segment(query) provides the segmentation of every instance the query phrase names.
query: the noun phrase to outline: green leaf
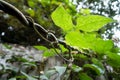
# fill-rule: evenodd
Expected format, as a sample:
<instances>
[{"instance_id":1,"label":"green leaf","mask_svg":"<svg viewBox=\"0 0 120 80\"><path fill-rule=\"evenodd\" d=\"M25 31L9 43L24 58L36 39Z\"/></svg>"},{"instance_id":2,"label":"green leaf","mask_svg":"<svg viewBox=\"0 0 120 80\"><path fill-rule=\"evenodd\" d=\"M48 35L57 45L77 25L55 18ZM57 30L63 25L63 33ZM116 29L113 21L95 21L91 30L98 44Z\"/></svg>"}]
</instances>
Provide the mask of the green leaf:
<instances>
[{"instance_id":1,"label":"green leaf","mask_svg":"<svg viewBox=\"0 0 120 80\"><path fill-rule=\"evenodd\" d=\"M60 76L66 71L66 67L59 66L55 66L56 71L59 73L59 77Z\"/></svg>"},{"instance_id":2,"label":"green leaf","mask_svg":"<svg viewBox=\"0 0 120 80\"><path fill-rule=\"evenodd\" d=\"M44 51L43 54L44 57L50 57L55 55L55 53L56 53L54 49L49 49L43 46L35 46L33 47L39 50L43 50ZM57 51L59 50L57 49L56 49Z\"/></svg>"},{"instance_id":3,"label":"green leaf","mask_svg":"<svg viewBox=\"0 0 120 80\"><path fill-rule=\"evenodd\" d=\"M77 30L81 30L87 32L97 31L102 27L107 24L114 21L113 19L102 16L96 15L88 15L84 16L82 15L77 18L77 23L76 28Z\"/></svg>"},{"instance_id":4,"label":"green leaf","mask_svg":"<svg viewBox=\"0 0 120 80\"><path fill-rule=\"evenodd\" d=\"M22 63L22 65L25 65L30 67L31 66L35 67L36 69L37 67L38 66L34 63L28 62L24 62L26 63Z\"/></svg>"},{"instance_id":5,"label":"green leaf","mask_svg":"<svg viewBox=\"0 0 120 80\"><path fill-rule=\"evenodd\" d=\"M62 45L60 43L60 47L62 51L62 53L63 53L69 50L67 49Z\"/></svg>"},{"instance_id":6,"label":"green leaf","mask_svg":"<svg viewBox=\"0 0 120 80\"><path fill-rule=\"evenodd\" d=\"M90 13L90 9L80 9L80 13L82 13L84 15L89 15Z\"/></svg>"},{"instance_id":7,"label":"green leaf","mask_svg":"<svg viewBox=\"0 0 120 80\"><path fill-rule=\"evenodd\" d=\"M56 70L52 69L51 70L47 70L45 73L45 75L48 79L49 78L54 74L56 73Z\"/></svg>"},{"instance_id":8,"label":"green leaf","mask_svg":"<svg viewBox=\"0 0 120 80\"><path fill-rule=\"evenodd\" d=\"M50 80L44 75L40 75L40 80Z\"/></svg>"},{"instance_id":9,"label":"green leaf","mask_svg":"<svg viewBox=\"0 0 120 80\"><path fill-rule=\"evenodd\" d=\"M77 32L68 32L70 33L66 34L65 39L67 43L68 44L72 46L77 47L79 49L83 48L84 49L92 49L92 50L97 52L98 53L104 53L111 50L113 47L113 42L110 40L105 40L98 38L97 39L95 34L82 33L75 31Z\"/></svg>"},{"instance_id":10,"label":"green leaf","mask_svg":"<svg viewBox=\"0 0 120 80\"><path fill-rule=\"evenodd\" d=\"M80 73L79 75L79 79L82 80L94 80L92 78L85 73Z\"/></svg>"},{"instance_id":11,"label":"green leaf","mask_svg":"<svg viewBox=\"0 0 120 80\"><path fill-rule=\"evenodd\" d=\"M26 12L32 17L36 16L35 15L35 13L33 9L29 8L30 9L26 9Z\"/></svg>"},{"instance_id":12,"label":"green leaf","mask_svg":"<svg viewBox=\"0 0 120 80\"><path fill-rule=\"evenodd\" d=\"M115 53L108 52L107 54L108 58L107 59L107 63L111 65L113 67L118 68L119 67L120 69L120 55L119 55Z\"/></svg>"},{"instance_id":13,"label":"green leaf","mask_svg":"<svg viewBox=\"0 0 120 80\"><path fill-rule=\"evenodd\" d=\"M111 50L112 49L114 45L112 41L110 40L103 40L98 38L95 42L94 40L93 48L92 49L98 53L106 53L106 52ZM96 44L97 44L97 45L96 46Z\"/></svg>"},{"instance_id":14,"label":"green leaf","mask_svg":"<svg viewBox=\"0 0 120 80\"><path fill-rule=\"evenodd\" d=\"M78 72L82 70L82 68L78 66L73 64L72 66L72 70L75 72Z\"/></svg>"},{"instance_id":15,"label":"green leaf","mask_svg":"<svg viewBox=\"0 0 120 80\"><path fill-rule=\"evenodd\" d=\"M95 39L96 35L92 34L88 34L82 33L75 31L77 32L72 32L68 33L65 37L66 42L72 46L74 46L78 48L91 48L92 44L95 40L96 38Z\"/></svg>"},{"instance_id":16,"label":"green leaf","mask_svg":"<svg viewBox=\"0 0 120 80\"><path fill-rule=\"evenodd\" d=\"M49 5L51 1L49 0L37 0L45 7L47 5Z\"/></svg>"},{"instance_id":17,"label":"green leaf","mask_svg":"<svg viewBox=\"0 0 120 80\"><path fill-rule=\"evenodd\" d=\"M16 78L11 78L8 80L16 80Z\"/></svg>"},{"instance_id":18,"label":"green leaf","mask_svg":"<svg viewBox=\"0 0 120 80\"><path fill-rule=\"evenodd\" d=\"M44 58L45 57L49 57L54 56L56 52L55 53L54 49L49 49L47 50L43 53Z\"/></svg>"},{"instance_id":19,"label":"green leaf","mask_svg":"<svg viewBox=\"0 0 120 80\"><path fill-rule=\"evenodd\" d=\"M69 31L69 30L73 29L74 26L72 22L72 18L71 15L69 15L65 9L64 10L63 6L60 5L52 14L51 16L54 23L65 31Z\"/></svg>"},{"instance_id":20,"label":"green leaf","mask_svg":"<svg viewBox=\"0 0 120 80\"><path fill-rule=\"evenodd\" d=\"M34 8L36 4L35 3L33 0L28 0L28 5L33 8Z\"/></svg>"},{"instance_id":21,"label":"green leaf","mask_svg":"<svg viewBox=\"0 0 120 80\"><path fill-rule=\"evenodd\" d=\"M16 79L26 79L26 76L22 75L20 76L15 76Z\"/></svg>"},{"instance_id":22,"label":"green leaf","mask_svg":"<svg viewBox=\"0 0 120 80\"><path fill-rule=\"evenodd\" d=\"M94 71L94 74L101 75L102 70L100 69L101 68L94 64L86 64L83 66L84 68L90 69L91 73L93 73L92 71ZM93 70L91 71L91 70ZM102 73L103 74L103 73Z\"/></svg>"},{"instance_id":23,"label":"green leaf","mask_svg":"<svg viewBox=\"0 0 120 80\"><path fill-rule=\"evenodd\" d=\"M101 74L104 74L105 70L105 69L101 61L95 58L92 58L92 61L95 66L96 64L96 68L97 66Z\"/></svg>"},{"instance_id":24,"label":"green leaf","mask_svg":"<svg viewBox=\"0 0 120 80\"><path fill-rule=\"evenodd\" d=\"M25 73L21 71L22 74L27 77L28 80L39 80L35 78L31 76L30 76Z\"/></svg>"},{"instance_id":25,"label":"green leaf","mask_svg":"<svg viewBox=\"0 0 120 80\"><path fill-rule=\"evenodd\" d=\"M4 43L6 44L2 44L8 49L11 49L13 47L11 45Z\"/></svg>"},{"instance_id":26,"label":"green leaf","mask_svg":"<svg viewBox=\"0 0 120 80\"><path fill-rule=\"evenodd\" d=\"M35 46L33 47L39 50L44 50L44 51L49 49L45 48L47 47L41 46Z\"/></svg>"}]
</instances>

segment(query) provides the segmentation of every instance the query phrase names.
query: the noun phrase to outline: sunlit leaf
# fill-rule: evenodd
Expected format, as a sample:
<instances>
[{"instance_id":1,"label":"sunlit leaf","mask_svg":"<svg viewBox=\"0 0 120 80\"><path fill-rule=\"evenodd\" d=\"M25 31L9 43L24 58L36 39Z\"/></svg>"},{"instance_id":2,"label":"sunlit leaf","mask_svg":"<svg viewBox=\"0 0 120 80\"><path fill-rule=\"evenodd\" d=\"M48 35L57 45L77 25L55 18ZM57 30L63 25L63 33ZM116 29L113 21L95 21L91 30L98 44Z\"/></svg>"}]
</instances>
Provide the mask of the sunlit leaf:
<instances>
[{"instance_id":1,"label":"sunlit leaf","mask_svg":"<svg viewBox=\"0 0 120 80\"><path fill-rule=\"evenodd\" d=\"M35 15L35 13L33 9L30 8L25 11L32 17L36 16Z\"/></svg>"},{"instance_id":2,"label":"sunlit leaf","mask_svg":"<svg viewBox=\"0 0 120 80\"><path fill-rule=\"evenodd\" d=\"M77 24L76 28L77 30L81 30L87 32L97 31L101 28L107 24L111 22L115 22L114 21L113 19L102 16L96 15L88 15L84 16L82 15L78 17L77 20Z\"/></svg>"},{"instance_id":3,"label":"sunlit leaf","mask_svg":"<svg viewBox=\"0 0 120 80\"><path fill-rule=\"evenodd\" d=\"M71 32L67 34L66 33L65 39L68 44L72 46L74 46L80 49L80 48L91 49L94 51L96 51L98 53L104 53L111 50L113 46L113 42L110 40L105 40L98 38L97 39L95 34L86 33L82 33L75 31L77 32Z\"/></svg>"},{"instance_id":4,"label":"sunlit leaf","mask_svg":"<svg viewBox=\"0 0 120 80\"><path fill-rule=\"evenodd\" d=\"M35 6L35 2L32 0L28 0L28 4L29 6L34 8Z\"/></svg>"},{"instance_id":5,"label":"sunlit leaf","mask_svg":"<svg viewBox=\"0 0 120 80\"><path fill-rule=\"evenodd\" d=\"M60 47L62 50L62 52L65 52L69 50L67 49L62 45L60 45Z\"/></svg>"},{"instance_id":6,"label":"sunlit leaf","mask_svg":"<svg viewBox=\"0 0 120 80\"><path fill-rule=\"evenodd\" d=\"M97 35L91 34L86 34L82 33L75 31L77 32L72 32L68 33L65 37L66 42L72 46L74 46L80 48L91 48L92 44L95 40L95 36Z\"/></svg>"},{"instance_id":7,"label":"sunlit leaf","mask_svg":"<svg viewBox=\"0 0 120 80\"><path fill-rule=\"evenodd\" d=\"M33 47L39 50L49 50L44 46L35 46Z\"/></svg>"},{"instance_id":8,"label":"sunlit leaf","mask_svg":"<svg viewBox=\"0 0 120 80\"><path fill-rule=\"evenodd\" d=\"M80 13L81 13L85 15L89 15L90 13L90 9L80 9Z\"/></svg>"},{"instance_id":9,"label":"sunlit leaf","mask_svg":"<svg viewBox=\"0 0 120 80\"><path fill-rule=\"evenodd\" d=\"M67 31L71 30L74 26L72 22L72 18L71 15L69 15L65 9L60 5L52 14L51 16L54 23L65 31Z\"/></svg>"},{"instance_id":10,"label":"sunlit leaf","mask_svg":"<svg viewBox=\"0 0 120 80\"><path fill-rule=\"evenodd\" d=\"M53 50L55 49L49 49L47 50L43 53L44 58L45 57L50 57L55 55L57 53Z\"/></svg>"},{"instance_id":11,"label":"sunlit leaf","mask_svg":"<svg viewBox=\"0 0 120 80\"><path fill-rule=\"evenodd\" d=\"M96 39L98 40L94 41L93 48L93 50L97 52L98 53L104 53L111 50L112 49L114 44L112 44L114 43L110 40Z\"/></svg>"},{"instance_id":12,"label":"sunlit leaf","mask_svg":"<svg viewBox=\"0 0 120 80\"><path fill-rule=\"evenodd\" d=\"M49 4L50 4L50 0L37 0L44 6L45 6Z\"/></svg>"}]
</instances>

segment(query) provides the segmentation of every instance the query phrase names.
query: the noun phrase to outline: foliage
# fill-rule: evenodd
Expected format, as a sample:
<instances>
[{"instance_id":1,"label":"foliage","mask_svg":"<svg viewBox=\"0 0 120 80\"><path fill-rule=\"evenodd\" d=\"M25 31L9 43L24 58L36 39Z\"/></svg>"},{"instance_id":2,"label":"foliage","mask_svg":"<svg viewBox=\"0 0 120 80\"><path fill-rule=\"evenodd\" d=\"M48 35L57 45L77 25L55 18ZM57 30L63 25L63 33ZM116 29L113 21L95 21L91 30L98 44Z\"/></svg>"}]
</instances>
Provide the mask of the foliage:
<instances>
[{"instance_id":1,"label":"foliage","mask_svg":"<svg viewBox=\"0 0 120 80\"><path fill-rule=\"evenodd\" d=\"M79 65L79 63L76 64L76 61L72 63L73 65L69 66L72 68L70 69L73 75L75 71L76 72L77 72L79 77L73 79L75 80L79 80L77 79L84 80L92 80L96 78L98 76L100 76L106 73L107 68L105 66L105 64L107 64L106 66L111 66L114 70L114 68L118 68L118 70L120 66L119 62L120 56L119 56L117 51L116 53L111 49L115 49L115 48L112 41L110 40L104 40L98 36L99 34L94 31L97 31L105 25L112 22L116 22L113 19L98 15L90 15L92 14L82 15L80 14L77 18L76 22L76 26L72 21L72 16L64 9L62 5L60 5L52 14L51 16L55 24L61 28L62 28L63 32L66 32L65 36L65 40L68 45L72 46L77 49L84 52L78 53L76 54L78 55L74 55L74 59L79 61L82 58L77 58L79 59L75 58L82 53L83 54L88 58L91 58ZM75 69L72 67L75 65L77 65ZM107 75L108 77L111 75ZM73 55L72 53L69 54ZM114 71L113 69L112 74ZM68 54L70 53L68 52L67 52ZM71 77L67 78L70 79L70 78ZM66 55L65 53L64 55ZM86 63L87 61L87 65ZM69 63L68 65L70 65ZM80 70L79 68L80 66ZM107 58L104 58L105 57Z\"/></svg>"},{"instance_id":2,"label":"foliage","mask_svg":"<svg viewBox=\"0 0 120 80\"><path fill-rule=\"evenodd\" d=\"M49 23L54 25L54 24L62 29L64 37L63 38L67 45L68 45L74 48L74 49L69 48L65 46L63 46L59 44L59 48L53 47L52 43L52 47L50 49L44 46L33 46L36 48L43 51L43 56L46 57L56 56L57 54L65 61L64 65L60 66L55 66L51 69L50 69L45 72L38 66L42 66L41 64L45 62L45 60L41 61L39 65L34 61L32 62L21 57L17 57L15 56L7 60L7 61L11 63L14 62L19 62L20 67L15 67L15 68L11 65L7 64L9 65L0 64L0 68L1 72L0 71L1 76L2 76L8 72L8 74L12 76L7 76L7 79L11 80L22 79L35 80L39 79L46 80L50 80L51 78L54 74L58 74L57 79L60 80L65 80L63 79L70 80L94 80L103 75L104 75L104 80L105 79L110 77L111 76L116 79L118 79L119 78L115 77L119 75L115 74L116 73L120 74L119 73L120 65L120 55L118 55L119 49L117 51L117 49L114 45L112 40L105 40L101 38L99 33L97 31L99 30L107 24L110 23L115 22L113 19L99 15L94 15L89 13L89 11L85 12L83 10L82 14L78 13L74 10L75 6L71 4L68 0L65 0L64 3L66 3L68 7L65 7L62 3L61 5L62 2L56 0L54 1L47 0L49 1L40 0L36 0L35 2L32 0L28 0L28 5L32 8L25 11L31 15L32 16L36 16L34 15L39 13L35 12L34 13L34 8L37 4L36 2L42 3L43 7L50 7L52 6L48 5L50 3L56 5L54 4L60 5L52 12L51 17L54 23ZM35 70L37 70L34 75L30 75L29 72L32 67ZM38 21L42 23L46 23L43 21ZM116 76L111 75L113 74ZM27 71L28 68L28 73Z\"/></svg>"}]
</instances>

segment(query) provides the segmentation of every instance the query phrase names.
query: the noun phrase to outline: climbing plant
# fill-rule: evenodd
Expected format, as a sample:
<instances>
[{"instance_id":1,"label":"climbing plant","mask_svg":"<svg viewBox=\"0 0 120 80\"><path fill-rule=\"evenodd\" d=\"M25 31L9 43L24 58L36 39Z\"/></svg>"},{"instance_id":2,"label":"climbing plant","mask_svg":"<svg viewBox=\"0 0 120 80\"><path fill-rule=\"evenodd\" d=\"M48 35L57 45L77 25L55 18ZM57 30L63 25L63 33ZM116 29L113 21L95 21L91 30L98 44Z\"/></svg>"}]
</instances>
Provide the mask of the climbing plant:
<instances>
[{"instance_id":1,"label":"climbing plant","mask_svg":"<svg viewBox=\"0 0 120 80\"><path fill-rule=\"evenodd\" d=\"M63 55L65 59L66 57L68 63L65 64L68 66L64 66L64 68L59 70L62 70L60 71L57 72L61 73L61 72L66 74L62 75L64 79L67 74L69 74L69 75L66 80L92 80L96 79L101 76L103 76L105 77L100 79L102 80L105 79L109 79L110 76L114 77L110 74L118 73L116 72L116 68L120 69L120 62L119 64L120 58L119 54L118 56L119 48L118 50L115 46L114 48L114 44L112 40L105 40L101 38L97 32L100 29L107 24L113 22L115 22L116 21L110 18L98 15L88 14L77 14L76 23L76 24L73 23L72 18L74 16L72 16L67 12L61 4L52 14L51 16L54 23L56 25L62 29L65 37L64 36L64 41L65 41L67 45L71 46L75 49L71 49L67 48L69 50L64 50L65 47L60 48L63 52L62 53L61 55ZM43 53L46 54L45 57L51 56L54 52ZM108 68L112 68L113 69L111 73ZM41 50L42 49L38 46L37 46L35 47ZM70 72L69 73L66 72L69 71L70 69ZM66 71L65 73L64 69L66 69ZM69 54L69 58L68 60L68 56ZM107 74L106 76L104 75Z\"/></svg>"},{"instance_id":2,"label":"climbing plant","mask_svg":"<svg viewBox=\"0 0 120 80\"><path fill-rule=\"evenodd\" d=\"M112 40L105 40L101 38L98 32L101 28L108 24L116 21L110 18L104 16L98 15L93 15L90 11L89 9L82 9L82 12L78 13L73 11L74 15L70 10L71 9L75 9L73 5L73 7L64 7L64 5L59 3L59 6L52 12L51 16L50 16L55 26L61 28L62 32L62 38L56 38L56 36L51 32L45 29L40 25L34 22L34 20L30 17L26 16L16 8L8 3L3 1L0 1L0 9L7 13L12 15L16 17L20 22L26 26L33 28L39 35L42 38L47 42L49 43L50 47L51 48L48 48L44 46L38 46L40 45L33 46L36 48L43 51L43 56L44 58L48 58L53 56L56 57L56 56L61 58L64 63L60 66L54 66L53 68L49 69L46 71L44 71L43 65L45 62L44 60L39 62L35 61L30 61L24 58L25 57L21 58L20 56L14 56L14 55L9 59L5 61L11 63L11 64L3 65L5 64L0 64L0 68L1 72L0 74L3 78L4 73L10 76L7 76L7 79L12 80L22 79L35 80L50 80L53 75L57 74L57 77L54 78L57 80L96 80L100 79L101 80L105 80L103 79L109 80L111 77L115 79L119 79L120 65L120 61L119 48L114 47L114 44ZM19 62L20 67L15 67L15 68L11 65L12 63L17 61L18 62ZM41 0L41 4L45 7L47 3L48 5L50 1L47 1ZM35 5L33 1L30 0L28 5L32 7ZM33 16L34 16L34 11L30 10L26 11ZM32 69L36 70L34 73L34 75L30 74ZM13 10L14 14L8 11L7 9ZM68 0L65 1L68 3Z\"/></svg>"}]
</instances>

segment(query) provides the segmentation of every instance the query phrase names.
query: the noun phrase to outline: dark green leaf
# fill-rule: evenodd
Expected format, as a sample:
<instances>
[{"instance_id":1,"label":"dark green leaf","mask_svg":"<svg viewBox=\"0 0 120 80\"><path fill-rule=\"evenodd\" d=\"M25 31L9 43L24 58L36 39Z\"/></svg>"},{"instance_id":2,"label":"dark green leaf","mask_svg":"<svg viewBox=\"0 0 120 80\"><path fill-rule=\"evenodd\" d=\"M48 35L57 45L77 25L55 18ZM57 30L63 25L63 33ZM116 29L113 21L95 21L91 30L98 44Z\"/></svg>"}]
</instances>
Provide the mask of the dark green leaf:
<instances>
[{"instance_id":1,"label":"dark green leaf","mask_svg":"<svg viewBox=\"0 0 120 80\"><path fill-rule=\"evenodd\" d=\"M108 64L110 64L112 66L118 68L116 67L120 67L120 55L116 54L118 53L113 53L109 52L107 53L108 59L107 58L108 62L107 60Z\"/></svg>"},{"instance_id":2,"label":"dark green leaf","mask_svg":"<svg viewBox=\"0 0 120 80\"><path fill-rule=\"evenodd\" d=\"M92 58L92 60L93 64L97 66L99 69L101 74L104 74L105 70L104 66L101 61L95 58Z\"/></svg>"},{"instance_id":3,"label":"dark green leaf","mask_svg":"<svg viewBox=\"0 0 120 80\"><path fill-rule=\"evenodd\" d=\"M102 72L101 68L94 64L85 64L83 67L91 70L95 72L95 74L99 75L103 74L103 70ZM92 73L92 72L91 71L91 73Z\"/></svg>"},{"instance_id":4,"label":"dark green leaf","mask_svg":"<svg viewBox=\"0 0 120 80\"><path fill-rule=\"evenodd\" d=\"M92 78L85 73L80 73L79 75L79 79L82 80L94 80Z\"/></svg>"},{"instance_id":5,"label":"dark green leaf","mask_svg":"<svg viewBox=\"0 0 120 80\"><path fill-rule=\"evenodd\" d=\"M27 77L28 80L39 80L35 78L31 76L30 76L27 74L21 71L22 74Z\"/></svg>"}]
</instances>

